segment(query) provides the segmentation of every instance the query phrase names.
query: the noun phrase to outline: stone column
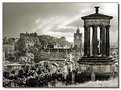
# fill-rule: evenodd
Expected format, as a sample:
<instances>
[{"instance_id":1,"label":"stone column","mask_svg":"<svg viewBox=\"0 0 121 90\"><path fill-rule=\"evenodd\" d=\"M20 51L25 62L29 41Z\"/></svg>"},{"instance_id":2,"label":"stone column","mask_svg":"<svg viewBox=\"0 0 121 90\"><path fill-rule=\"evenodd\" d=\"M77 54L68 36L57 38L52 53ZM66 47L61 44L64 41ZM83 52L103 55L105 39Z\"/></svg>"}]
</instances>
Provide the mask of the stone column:
<instances>
[{"instance_id":1,"label":"stone column","mask_svg":"<svg viewBox=\"0 0 121 90\"><path fill-rule=\"evenodd\" d=\"M88 26L87 29L87 56L90 56L90 26Z\"/></svg>"},{"instance_id":2,"label":"stone column","mask_svg":"<svg viewBox=\"0 0 121 90\"><path fill-rule=\"evenodd\" d=\"M95 73L93 65L91 68L91 81L95 81Z\"/></svg>"},{"instance_id":3,"label":"stone column","mask_svg":"<svg viewBox=\"0 0 121 90\"><path fill-rule=\"evenodd\" d=\"M104 26L100 26L100 53L102 56L106 56L106 38L105 27Z\"/></svg>"},{"instance_id":4,"label":"stone column","mask_svg":"<svg viewBox=\"0 0 121 90\"><path fill-rule=\"evenodd\" d=\"M86 39L87 35L87 28L88 27L84 26L84 56L87 56L87 37Z\"/></svg>"},{"instance_id":5,"label":"stone column","mask_svg":"<svg viewBox=\"0 0 121 90\"><path fill-rule=\"evenodd\" d=\"M90 56L90 26L84 26L84 56Z\"/></svg>"},{"instance_id":6,"label":"stone column","mask_svg":"<svg viewBox=\"0 0 121 90\"><path fill-rule=\"evenodd\" d=\"M102 46L103 48L102 43L102 27L100 25L100 55L102 55Z\"/></svg>"},{"instance_id":7,"label":"stone column","mask_svg":"<svg viewBox=\"0 0 121 90\"><path fill-rule=\"evenodd\" d=\"M97 35L97 26L92 26L93 30L92 39L92 52L93 56L96 56L98 52L97 51L98 49L97 44L98 46L97 42L98 44Z\"/></svg>"},{"instance_id":8,"label":"stone column","mask_svg":"<svg viewBox=\"0 0 121 90\"><path fill-rule=\"evenodd\" d=\"M110 38L109 31L110 25L107 25L106 28L106 56L109 56L110 52Z\"/></svg>"}]
</instances>

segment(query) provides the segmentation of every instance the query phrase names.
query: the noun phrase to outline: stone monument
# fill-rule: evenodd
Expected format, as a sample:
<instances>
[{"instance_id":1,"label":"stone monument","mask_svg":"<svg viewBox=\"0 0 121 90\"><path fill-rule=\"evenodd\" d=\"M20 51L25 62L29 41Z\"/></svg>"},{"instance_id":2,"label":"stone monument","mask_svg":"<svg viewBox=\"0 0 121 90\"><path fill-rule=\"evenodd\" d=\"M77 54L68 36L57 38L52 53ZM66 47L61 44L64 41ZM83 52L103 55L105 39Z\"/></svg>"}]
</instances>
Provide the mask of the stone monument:
<instances>
[{"instance_id":1,"label":"stone monument","mask_svg":"<svg viewBox=\"0 0 121 90\"><path fill-rule=\"evenodd\" d=\"M95 80L96 75L105 75L112 76L113 73L115 68L114 61L110 55L110 34L109 36L110 28L110 20L114 17L102 14L99 13L99 7L95 7L95 13L93 14L91 14L87 16L81 17L84 21L84 54L80 60L77 62L79 62L81 71L84 72L90 73L90 78L93 80ZM97 38L98 36L97 31L99 31L99 39ZM92 30L92 34L90 34L90 30ZM91 40L90 41L90 36L93 39Z\"/></svg>"}]
</instances>

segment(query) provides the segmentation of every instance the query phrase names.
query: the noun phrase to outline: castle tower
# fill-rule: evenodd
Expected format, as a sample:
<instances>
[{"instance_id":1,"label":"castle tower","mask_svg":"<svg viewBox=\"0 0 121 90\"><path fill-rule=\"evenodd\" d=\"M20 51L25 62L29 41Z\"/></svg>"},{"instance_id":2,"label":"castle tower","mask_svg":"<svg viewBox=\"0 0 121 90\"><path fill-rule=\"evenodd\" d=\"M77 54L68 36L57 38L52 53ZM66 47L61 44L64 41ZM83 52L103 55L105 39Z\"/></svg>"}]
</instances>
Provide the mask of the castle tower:
<instances>
[{"instance_id":1,"label":"castle tower","mask_svg":"<svg viewBox=\"0 0 121 90\"><path fill-rule=\"evenodd\" d=\"M81 53L82 47L82 32L81 34L79 29L78 27L76 33L74 33L74 47L76 51L80 51Z\"/></svg>"}]
</instances>

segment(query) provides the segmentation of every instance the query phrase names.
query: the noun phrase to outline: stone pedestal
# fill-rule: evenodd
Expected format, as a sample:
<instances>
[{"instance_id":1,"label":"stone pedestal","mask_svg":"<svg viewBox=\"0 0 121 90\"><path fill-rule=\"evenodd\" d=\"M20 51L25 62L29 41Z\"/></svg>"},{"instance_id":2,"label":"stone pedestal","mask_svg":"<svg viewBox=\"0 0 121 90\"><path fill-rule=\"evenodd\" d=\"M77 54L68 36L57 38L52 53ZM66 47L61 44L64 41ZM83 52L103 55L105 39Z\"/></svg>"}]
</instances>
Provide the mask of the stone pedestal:
<instances>
[{"instance_id":1,"label":"stone pedestal","mask_svg":"<svg viewBox=\"0 0 121 90\"><path fill-rule=\"evenodd\" d=\"M95 81L95 73L93 71L91 74L91 81Z\"/></svg>"},{"instance_id":2,"label":"stone pedestal","mask_svg":"<svg viewBox=\"0 0 121 90\"><path fill-rule=\"evenodd\" d=\"M76 72L72 71L72 84L75 84L75 73Z\"/></svg>"},{"instance_id":3,"label":"stone pedestal","mask_svg":"<svg viewBox=\"0 0 121 90\"><path fill-rule=\"evenodd\" d=\"M90 73L91 79L93 81L94 81L97 75L106 75L110 77L111 77L113 72L115 72L115 67L114 63L115 63L113 59L110 57L83 57L79 60L80 68L81 72L85 72Z\"/></svg>"}]
</instances>

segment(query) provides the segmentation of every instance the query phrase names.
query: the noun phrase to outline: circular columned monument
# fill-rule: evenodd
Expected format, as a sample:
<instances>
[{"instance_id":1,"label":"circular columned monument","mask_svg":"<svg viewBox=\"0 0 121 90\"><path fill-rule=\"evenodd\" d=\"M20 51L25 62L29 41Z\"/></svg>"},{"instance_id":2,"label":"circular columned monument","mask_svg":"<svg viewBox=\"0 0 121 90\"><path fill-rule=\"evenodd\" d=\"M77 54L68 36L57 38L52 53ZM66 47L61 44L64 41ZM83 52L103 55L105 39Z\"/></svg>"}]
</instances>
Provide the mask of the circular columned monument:
<instances>
[{"instance_id":1,"label":"circular columned monument","mask_svg":"<svg viewBox=\"0 0 121 90\"><path fill-rule=\"evenodd\" d=\"M95 7L95 13L93 14L89 14L91 15L81 17L84 21L84 53L83 57L79 60L80 68L82 72L89 72L91 75L91 79L94 80L95 80L95 75L102 74L107 74L111 76L114 71L115 68L114 61L111 57L110 54L110 34L109 36L110 28L110 20L114 17L102 14L99 13L99 7Z\"/></svg>"}]
</instances>

